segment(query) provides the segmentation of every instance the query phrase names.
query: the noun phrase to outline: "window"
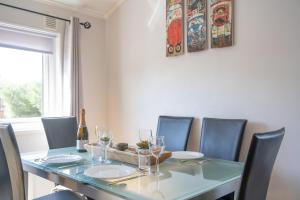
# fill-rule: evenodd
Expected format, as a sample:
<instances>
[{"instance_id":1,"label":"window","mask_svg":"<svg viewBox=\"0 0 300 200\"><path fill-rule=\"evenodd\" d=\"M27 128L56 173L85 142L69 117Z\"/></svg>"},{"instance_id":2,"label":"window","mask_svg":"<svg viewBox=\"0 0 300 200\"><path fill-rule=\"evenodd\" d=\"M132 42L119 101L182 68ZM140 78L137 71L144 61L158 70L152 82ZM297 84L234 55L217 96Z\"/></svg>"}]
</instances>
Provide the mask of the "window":
<instances>
[{"instance_id":1,"label":"window","mask_svg":"<svg viewBox=\"0 0 300 200\"><path fill-rule=\"evenodd\" d=\"M62 108L62 63L60 54L62 41L59 33L48 32L12 25L4 24L0 22L0 122L9 122L13 124L14 128L19 131L28 130L40 130L40 116L51 116L60 115Z\"/></svg>"},{"instance_id":2,"label":"window","mask_svg":"<svg viewBox=\"0 0 300 200\"><path fill-rule=\"evenodd\" d=\"M43 112L43 53L9 48L0 47L0 115L0 119L13 118L25 118L38 117L42 116Z\"/></svg>"}]
</instances>

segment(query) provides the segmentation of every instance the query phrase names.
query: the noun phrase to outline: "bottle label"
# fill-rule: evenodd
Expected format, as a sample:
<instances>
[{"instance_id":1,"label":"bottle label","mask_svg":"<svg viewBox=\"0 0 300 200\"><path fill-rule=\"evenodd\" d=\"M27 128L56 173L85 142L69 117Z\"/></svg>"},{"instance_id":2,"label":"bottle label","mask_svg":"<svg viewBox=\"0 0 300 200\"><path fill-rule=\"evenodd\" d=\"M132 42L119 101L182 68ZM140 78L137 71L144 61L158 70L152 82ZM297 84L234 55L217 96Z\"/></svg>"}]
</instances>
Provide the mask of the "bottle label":
<instances>
[{"instance_id":1,"label":"bottle label","mask_svg":"<svg viewBox=\"0 0 300 200\"><path fill-rule=\"evenodd\" d=\"M79 150L85 150L84 145L87 144L88 144L88 140L77 140L76 143L76 149Z\"/></svg>"}]
</instances>

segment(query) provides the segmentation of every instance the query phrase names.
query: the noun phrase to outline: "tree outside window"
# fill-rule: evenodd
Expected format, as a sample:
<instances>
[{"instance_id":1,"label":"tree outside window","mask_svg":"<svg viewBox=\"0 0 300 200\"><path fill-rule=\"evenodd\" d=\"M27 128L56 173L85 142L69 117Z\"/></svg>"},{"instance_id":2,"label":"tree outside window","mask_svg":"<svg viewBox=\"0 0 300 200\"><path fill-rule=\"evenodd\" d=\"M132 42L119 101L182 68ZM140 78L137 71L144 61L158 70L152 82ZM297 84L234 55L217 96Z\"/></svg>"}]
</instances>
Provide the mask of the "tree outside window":
<instances>
[{"instance_id":1,"label":"tree outside window","mask_svg":"<svg viewBox=\"0 0 300 200\"><path fill-rule=\"evenodd\" d=\"M42 53L14 49L4 48L0 47L0 118L21 118L38 117L42 115Z\"/></svg>"}]
</instances>

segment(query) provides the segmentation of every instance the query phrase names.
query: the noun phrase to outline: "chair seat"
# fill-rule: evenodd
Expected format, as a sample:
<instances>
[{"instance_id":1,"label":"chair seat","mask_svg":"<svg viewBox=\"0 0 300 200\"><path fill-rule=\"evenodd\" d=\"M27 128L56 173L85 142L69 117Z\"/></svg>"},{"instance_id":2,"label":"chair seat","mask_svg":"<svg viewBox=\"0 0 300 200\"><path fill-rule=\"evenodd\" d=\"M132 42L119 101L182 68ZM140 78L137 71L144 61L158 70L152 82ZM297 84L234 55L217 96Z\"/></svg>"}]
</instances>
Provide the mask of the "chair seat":
<instances>
[{"instance_id":1,"label":"chair seat","mask_svg":"<svg viewBox=\"0 0 300 200\"><path fill-rule=\"evenodd\" d=\"M55 192L51 194L35 199L33 200L84 200L84 198L71 191L67 190L65 190L63 191Z\"/></svg>"}]
</instances>

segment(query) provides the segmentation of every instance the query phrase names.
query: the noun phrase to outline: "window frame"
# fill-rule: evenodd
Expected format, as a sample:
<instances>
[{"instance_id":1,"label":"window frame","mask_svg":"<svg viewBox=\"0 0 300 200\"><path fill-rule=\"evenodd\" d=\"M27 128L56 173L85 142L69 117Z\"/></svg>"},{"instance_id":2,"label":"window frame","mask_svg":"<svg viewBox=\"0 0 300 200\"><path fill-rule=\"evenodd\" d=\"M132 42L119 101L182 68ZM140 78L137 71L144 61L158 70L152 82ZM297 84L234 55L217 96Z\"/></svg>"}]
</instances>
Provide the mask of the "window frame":
<instances>
[{"instance_id":1,"label":"window frame","mask_svg":"<svg viewBox=\"0 0 300 200\"><path fill-rule=\"evenodd\" d=\"M24 134L31 134L34 132L41 132L43 129L41 121L41 118L46 115L46 116L53 113L56 113L58 109L55 106L51 106L51 100L49 96L54 95L55 103L60 101L61 95L55 92L56 88L63 87L56 83L60 75L57 71L61 70L61 62L59 62L60 58L61 40L61 34L58 32L53 32L35 29L30 28L26 27L17 26L9 24L7 28L13 27L21 32L28 33L28 30L34 34L40 34L51 38L54 46L54 50L51 55L51 53L41 52L43 57L42 70L42 105L41 111L42 115L39 117L14 118L8 118L0 119L0 123L11 123L15 131L16 132ZM32 51L29 49L17 48L19 47L17 46L9 48L27 51ZM54 108L55 111L51 113L48 111ZM45 59L47 59L47 63L46 65ZM0 24L3 28L3 23ZM59 103L58 107L62 104Z\"/></svg>"}]
</instances>

